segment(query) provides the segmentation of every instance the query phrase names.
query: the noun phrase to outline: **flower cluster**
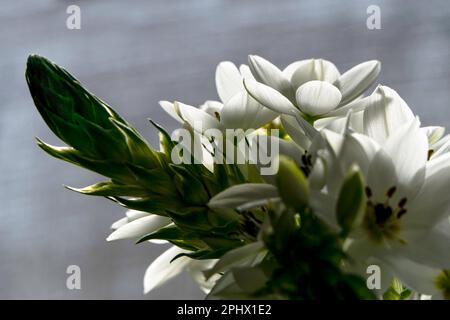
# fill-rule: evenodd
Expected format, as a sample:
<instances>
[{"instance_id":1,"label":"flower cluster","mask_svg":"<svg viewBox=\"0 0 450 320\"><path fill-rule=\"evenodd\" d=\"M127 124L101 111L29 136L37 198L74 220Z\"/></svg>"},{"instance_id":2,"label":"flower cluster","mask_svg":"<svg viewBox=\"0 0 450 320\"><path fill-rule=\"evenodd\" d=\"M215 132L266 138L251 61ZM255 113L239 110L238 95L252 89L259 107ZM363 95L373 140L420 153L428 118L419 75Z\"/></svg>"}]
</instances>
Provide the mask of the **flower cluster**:
<instances>
[{"instance_id":1,"label":"flower cluster","mask_svg":"<svg viewBox=\"0 0 450 320\"><path fill-rule=\"evenodd\" d=\"M180 102L160 101L161 107L181 125L171 136L161 126L150 120L160 133L160 150L154 150L135 129L104 102L90 93L64 69L39 56L29 56L26 77L36 107L49 127L69 147L55 147L38 140L38 146L51 155L101 174L110 179L82 189L69 188L84 194L106 197L127 208L126 216L112 225L114 230L107 240L134 239L138 242L167 243L173 245L149 266L144 277L144 291L149 292L187 269L208 298L339 299L409 299L427 296L450 299L450 199L447 194L450 187L450 135L444 135L444 128L437 126L424 127L405 102L393 89L379 84L370 95L363 95L375 82L380 70L379 61L362 62L342 74L332 62L321 59L298 60L282 70L260 56L249 56L248 65L235 66L232 62L222 62L217 66L215 80L220 101L207 101L197 108ZM260 171L263 164L241 149L247 145L264 149L267 140L277 144L276 174L263 176ZM228 129L240 129L242 134L236 136L204 134L208 129L224 133ZM181 138L181 129L189 132L199 144L192 147L191 142ZM369 280L368 269L374 266L381 273ZM231 160L218 163L214 160L218 153ZM237 153L246 160L237 164L232 161ZM183 155L173 152L182 145Z\"/></svg>"}]
</instances>

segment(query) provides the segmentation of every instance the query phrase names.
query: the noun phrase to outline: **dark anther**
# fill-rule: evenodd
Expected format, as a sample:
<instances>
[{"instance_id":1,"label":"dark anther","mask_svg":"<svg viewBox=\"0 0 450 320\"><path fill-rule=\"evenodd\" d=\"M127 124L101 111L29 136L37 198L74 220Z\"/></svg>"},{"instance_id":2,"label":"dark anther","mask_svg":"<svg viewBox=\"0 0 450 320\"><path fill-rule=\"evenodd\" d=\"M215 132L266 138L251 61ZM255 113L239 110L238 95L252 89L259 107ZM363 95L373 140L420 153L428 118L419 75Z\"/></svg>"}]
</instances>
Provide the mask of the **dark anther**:
<instances>
[{"instance_id":1,"label":"dark anther","mask_svg":"<svg viewBox=\"0 0 450 320\"><path fill-rule=\"evenodd\" d=\"M307 158L305 154L303 156L302 154L301 160L304 165L307 165Z\"/></svg>"},{"instance_id":2,"label":"dark anther","mask_svg":"<svg viewBox=\"0 0 450 320\"><path fill-rule=\"evenodd\" d=\"M434 151L433 149L429 149L428 152L427 160L428 159L429 161L432 155L433 155Z\"/></svg>"},{"instance_id":3,"label":"dark anther","mask_svg":"<svg viewBox=\"0 0 450 320\"><path fill-rule=\"evenodd\" d=\"M403 198L399 201L398 206L401 208L403 208L407 202L407 198Z\"/></svg>"},{"instance_id":4,"label":"dark anther","mask_svg":"<svg viewBox=\"0 0 450 320\"><path fill-rule=\"evenodd\" d=\"M406 209L402 209L398 212L397 217L397 218L401 218L407 211Z\"/></svg>"},{"instance_id":5,"label":"dark anther","mask_svg":"<svg viewBox=\"0 0 450 320\"><path fill-rule=\"evenodd\" d=\"M365 187L365 193L368 199L369 198L372 196L372 192L370 188L369 187Z\"/></svg>"},{"instance_id":6,"label":"dark anther","mask_svg":"<svg viewBox=\"0 0 450 320\"><path fill-rule=\"evenodd\" d=\"M215 114L215 115L218 120L220 121L220 115L217 111L213 113Z\"/></svg>"},{"instance_id":7,"label":"dark anther","mask_svg":"<svg viewBox=\"0 0 450 320\"><path fill-rule=\"evenodd\" d=\"M387 196L390 198L393 196L396 190L396 187L394 186L390 188L387 192Z\"/></svg>"},{"instance_id":8,"label":"dark anther","mask_svg":"<svg viewBox=\"0 0 450 320\"><path fill-rule=\"evenodd\" d=\"M313 156L309 155L307 157L307 164L311 166L312 166L312 157Z\"/></svg>"},{"instance_id":9,"label":"dark anther","mask_svg":"<svg viewBox=\"0 0 450 320\"><path fill-rule=\"evenodd\" d=\"M311 172L310 168L307 166L300 166L300 168L306 177L308 177Z\"/></svg>"},{"instance_id":10,"label":"dark anther","mask_svg":"<svg viewBox=\"0 0 450 320\"><path fill-rule=\"evenodd\" d=\"M391 216L392 214L392 210L389 206L385 206L382 204L378 204L374 206L375 212L376 223L378 224L382 224L388 220Z\"/></svg>"}]
</instances>

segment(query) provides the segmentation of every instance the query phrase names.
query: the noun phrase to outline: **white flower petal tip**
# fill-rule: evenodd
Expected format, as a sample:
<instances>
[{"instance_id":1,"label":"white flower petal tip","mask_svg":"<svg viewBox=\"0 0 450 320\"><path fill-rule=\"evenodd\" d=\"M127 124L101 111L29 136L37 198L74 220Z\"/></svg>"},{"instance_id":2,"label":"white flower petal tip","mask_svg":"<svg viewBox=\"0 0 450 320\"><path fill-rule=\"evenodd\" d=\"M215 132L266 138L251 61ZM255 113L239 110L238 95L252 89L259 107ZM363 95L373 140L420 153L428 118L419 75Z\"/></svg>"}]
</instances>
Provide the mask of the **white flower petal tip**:
<instances>
[{"instance_id":1,"label":"white flower petal tip","mask_svg":"<svg viewBox=\"0 0 450 320\"><path fill-rule=\"evenodd\" d=\"M245 88L249 94L251 96L260 103L264 106L276 112L286 114L290 114L292 115L298 113L298 109L294 106L292 102L278 91L266 85L251 79L244 79L244 84Z\"/></svg>"},{"instance_id":2,"label":"white flower petal tip","mask_svg":"<svg viewBox=\"0 0 450 320\"><path fill-rule=\"evenodd\" d=\"M179 111L175 103L174 103L167 101L159 101L159 104L167 114L168 114L174 119L180 123L182 123L184 122L180 115Z\"/></svg>"},{"instance_id":3,"label":"white flower petal tip","mask_svg":"<svg viewBox=\"0 0 450 320\"><path fill-rule=\"evenodd\" d=\"M254 55L250 55L248 58L249 63L249 67L256 81L260 82L276 90L282 94L292 100L294 93L290 81L283 73L280 69L273 64L267 60L261 57Z\"/></svg>"},{"instance_id":4,"label":"white flower petal tip","mask_svg":"<svg viewBox=\"0 0 450 320\"><path fill-rule=\"evenodd\" d=\"M205 130L214 128L215 129L221 129L222 127L218 119L202 110L198 108L178 102L175 102L175 104L178 108L181 116L193 129L199 133L203 133Z\"/></svg>"},{"instance_id":5,"label":"white flower petal tip","mask_svg":"<svg viewBox=\"0 0 450 320\"><path fill-rule=\"evenodd\" d=\"M229 61L224 61L219 63L216 69L215 81L218 94L222 102L226 102L232 97L239 92L243 90L242 77L238 69L235 64Z\"/></svg>"},{"instance_id":6,"label":"white flower petal tip","mask_svg":"<svg viewBox=\"0 0 450 320\"><path fill-rule=\"evenodd\" d=\"M127 239L141 237L147 234L155 231L170 224L172 222L169 218L156 215L150 215L138 219L128 223L120 227L112 233L107 237L106 241L111 241L123 239Z\"/></svg>"},{"instance_id":7,"label":"white flower petal tip","mask_svg":"<svg viewBox=\"0 0 450 320\"><path fill-rule=\"evenodd\" d=\"M158 287L176 276L181 273L184 269L188 267L192 260L188 257L180 257L173 261L171 260L180 253L187 253L188 251L179 248L174 246L166 251L153 261L146 271L143 279L144 293L145 294Z\"/></svg>"},{"instance_id":8,"label":"white flower petal tip","mask_svg":"<svg viewBox=\"0 0 450 320\"><path fill-rule=\"evenodd\" d=\"M340 76L339 72L335 65L329 61L321 59L311 59L298 64L296 69L291 73L290 80L292 85L294 89L298 88L305 83L309 81L316 80L325 81L330 83L334 83ZM288 68L285 68L286 72L289 73L290 72ZM288 67L293 68L292 65Z\"/></svg>"},{"instance_id":9,"label":"white flower petal tip","mask_svg":"<svg viewBox=\"0 0 450 320\"><path fill-rule=\"evenodd\" d=\"M370 60L357 65L346 72L339 77L334 84L339 88L342 94L342 98L341 105L346 104L360 95L371 86L376 79L381 69L381 63L377 60Z\"/></svg>"},{"instance_id":10,"label":"white flower petal tip","mask_svg":"<svg viewBox=\"0 0 450 320\"><path fill-rule=\"evenodd\" d=\"M333 85L325 81L313 80L305 83L298 88L296 92L296 97L300 110L306 114L313 116L318 115L322 115L336 108L339 104L342 97L340 91Z\"/></svg>"}]
</instances>

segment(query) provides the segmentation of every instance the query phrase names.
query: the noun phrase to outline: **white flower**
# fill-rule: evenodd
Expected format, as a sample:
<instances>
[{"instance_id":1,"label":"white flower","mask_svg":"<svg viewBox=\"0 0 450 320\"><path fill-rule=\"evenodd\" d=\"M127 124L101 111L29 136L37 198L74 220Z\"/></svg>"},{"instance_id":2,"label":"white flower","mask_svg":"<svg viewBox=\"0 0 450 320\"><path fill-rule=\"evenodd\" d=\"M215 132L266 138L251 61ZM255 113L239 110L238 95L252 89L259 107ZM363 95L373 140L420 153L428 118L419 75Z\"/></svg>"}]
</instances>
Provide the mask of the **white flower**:
<instances>
[{"instance_id":1,"label":"white flower","mask_svg":"<svg viewBox=\"0 0 450 320\"><path fill-rule=\"evenodd\" d=\"M380 63L374 60L359 64L341 75L333 63L320 59L312 59L295 62L282 71L268 61L258 56L250 56L249 57L249 66L255 79L245 78L245 86L250 95L266 107L283 114L294 115L300 112L303 117L316 119L326 117L345 116L349 109L353 109L359 105L347 105L352 101L360 96L375 80L380 70Z\"/></svg>"},{"instance_id":2,"label":"white flower","mask_svg":"<svg viewBox=\"0 0 450 320\"><path fill-rule=\"evenodd\" d=\"M195 129L195 122L198 121L202 122L202 130L213 128L222 129L257 129L276 118L279 114L263 106L246 93L243 83L243 74L252 75L246 66L241 64L240 71L232 62L224 61L217 66L215 79L218 93L221 102L213 101L208 101L198 108L177 102L173 103L166 101L161 101L160 104L164 110L179 122L188 124Z\"/></svg>"},{"instance_id":3,"label":"white flower","mask_svg":"<svg viewBox=\"0 0 450 320\"><path fill-rule=\"evenodd\" d=\"M424 131L419 128L419 121L414 119L389 134L383 144L378 143L387 136L383 130L389 127L385 125L372 127L367 131L372 137L350 132L339 134L327 130L323 131L330 145L331 155L328 159L329 178L327 186L327 195L314 203L329 201L327 205L321 204L316 208L327 221L336 225L333 208L336 200L336 196L343 178L352 164L358 165L366 181L366 193L367 201L363 221L359 227L351 233L347 251L357 262L364 263L370 259L376 258L387 266L385 270L391 272L408 286L422 293L431 294L432 282L420 282L423 277L420 273L424 268L438 270L450 268L450 255L448 249L450 234L448 215L450 180L450 154L428 161L428 140Z\"/></svg>"}]
</instances>

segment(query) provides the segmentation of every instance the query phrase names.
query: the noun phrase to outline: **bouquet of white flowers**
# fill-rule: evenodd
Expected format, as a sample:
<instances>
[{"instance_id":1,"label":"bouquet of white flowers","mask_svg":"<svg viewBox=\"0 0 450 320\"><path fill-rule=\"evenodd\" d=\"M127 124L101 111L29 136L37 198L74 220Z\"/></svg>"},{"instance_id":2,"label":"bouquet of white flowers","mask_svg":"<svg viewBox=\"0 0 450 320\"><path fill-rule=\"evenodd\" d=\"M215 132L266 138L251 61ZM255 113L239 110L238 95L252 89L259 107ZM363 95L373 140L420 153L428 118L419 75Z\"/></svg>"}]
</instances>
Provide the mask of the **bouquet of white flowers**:
<instances>
[{"instance_id":1,"label":"bouquet of white flowers","mask_svg":"<svg viewBox=\"0 0 450 320\"><path fill-rule=\"evenodd\" d=\"M128 209L126 216L112 225L114 231L106 240L136 239L137 243L169 243L173 245L149 266L144 277L144 291L149 292L186 269L210 299L416 299L431 295L434 299L450 298L450 223L449 219L450 161L450 135L445 136L443 127L423 127L403 99L391 88L379 85L369 96L362 95L375 81L380 71L380 62L374 61L364 62L341 74L332 62L321 59L298 60L282 70L259 56L249 56L249 63L238 68L232 62L221 62L217 67L215 79L220 101L207 101L197 108L180 102L161 101L160 106L181 125L171 136L157 122L149 121L159 131L160 149L156 150L126 121L104 102L89 92L65 70L42 57L33 55L28 58L26 78L35 105L49 128L69 146L59 147L50 145L38 139L38 146L50 155L104 175L108 180L81 189L69 188L80 193L105 197Z\"/></svg>"}]
</instances>

